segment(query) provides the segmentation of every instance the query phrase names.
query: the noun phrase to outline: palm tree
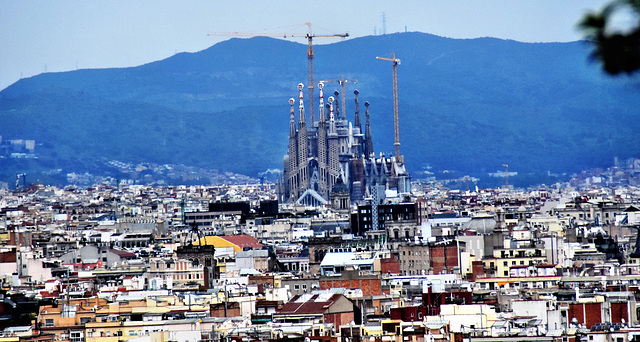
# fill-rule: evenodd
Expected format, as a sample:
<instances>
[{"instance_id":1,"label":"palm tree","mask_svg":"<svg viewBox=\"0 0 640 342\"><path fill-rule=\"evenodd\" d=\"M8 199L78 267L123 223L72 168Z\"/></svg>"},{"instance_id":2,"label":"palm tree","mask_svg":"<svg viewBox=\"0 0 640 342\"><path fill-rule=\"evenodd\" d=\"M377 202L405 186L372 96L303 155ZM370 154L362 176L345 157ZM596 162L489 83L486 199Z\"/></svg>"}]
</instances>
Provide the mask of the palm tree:
<instances>
[{"instance_id":1,"label":"palm tree","mask_svg":"<svg viewBox=\"0 0 640 342\"><path fill-rule=\"evenodd\" d=\"M611 75L616 75L622 73L630 74L640 70L640 0L614 0L598 12L590 12L586 14L578 24L580 29L585 33L585 37L594 47L591 57L601 63L604 70ZM635 25L628 30L623 31L617 30L613 30L609 27L612 21L612 17L615 13L624 10L628 10L634 15Z\"/></svg>"}]
</instances>

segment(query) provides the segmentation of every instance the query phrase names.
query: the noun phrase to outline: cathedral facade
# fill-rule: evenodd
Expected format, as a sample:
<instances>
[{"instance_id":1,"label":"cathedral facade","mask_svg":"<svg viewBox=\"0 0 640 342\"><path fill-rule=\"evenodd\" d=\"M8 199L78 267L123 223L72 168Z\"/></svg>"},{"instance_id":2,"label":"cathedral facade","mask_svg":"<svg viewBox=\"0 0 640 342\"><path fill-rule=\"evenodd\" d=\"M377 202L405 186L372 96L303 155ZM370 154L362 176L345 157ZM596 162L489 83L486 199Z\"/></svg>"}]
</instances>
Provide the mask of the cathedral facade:
<instances>
[{"instance_id":1,"label":"cathedral facade","mask_svg":"<svg viewBox=\"0 0 640 342\"><path fill-rule=\"evenodd\" d=\"M323 90L324 86L321 82L318 86L319 92L319 116L317 122L306 123L303 93L304 84L299 84L298 119L296 126L295 113L295 100L290 98L290 119L288 153L284 158L282 178L278 187L280 203L296 203L310 206L327 205L331 202L332 192L343 194L346 185L349 191L349 195L351 203L358 203L371 196L371 187L397 190L400 194L409 192L409 177L400 158L379 156L377 159L374 153L369 111L369 103L365 101L366 117L364 135L362 131L359 109L358 91L354 90L355 100L355 115L353 124L348 121L345 112L341 114L337 99L338 91L325 102Z\"/></svg>"}]
</instances>

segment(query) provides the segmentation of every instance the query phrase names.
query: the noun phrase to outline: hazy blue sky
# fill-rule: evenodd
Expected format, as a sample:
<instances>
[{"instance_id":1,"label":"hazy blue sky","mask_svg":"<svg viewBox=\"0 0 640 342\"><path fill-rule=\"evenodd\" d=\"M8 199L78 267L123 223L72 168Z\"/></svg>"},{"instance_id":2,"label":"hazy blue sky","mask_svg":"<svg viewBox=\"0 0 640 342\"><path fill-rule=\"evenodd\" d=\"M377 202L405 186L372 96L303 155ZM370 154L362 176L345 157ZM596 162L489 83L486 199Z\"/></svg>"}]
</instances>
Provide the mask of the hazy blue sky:
<instances>
[{"instance_id":1,"label":"hazy blue sky","mask_svg":"<svg viewBox=\"0 0 640 342\"><path fill-rule=\"evenodd\" d=\"M1 0L0 5L0 90L5 88L22 77L27 77L46 72L55 72L87 68L125 67L138 65L168 57L177 52L193 52L202 50L229 37L211 37L206 33L223 31L304 33L308 30L304 22L311 22L314 34L348 33L353 37L372 35L383 30L383 12L386 19L386 32L419 31L454 38L494 37L529 42L575 41L581 38L575 24L587 9L599 9L608 1L600 0L481 0L471 1L442 0L358 1L279 1L216 1L100 0L69 1ZM331 43L336 39L316 39L317 44Z\"/></svg>"}]
</instances>

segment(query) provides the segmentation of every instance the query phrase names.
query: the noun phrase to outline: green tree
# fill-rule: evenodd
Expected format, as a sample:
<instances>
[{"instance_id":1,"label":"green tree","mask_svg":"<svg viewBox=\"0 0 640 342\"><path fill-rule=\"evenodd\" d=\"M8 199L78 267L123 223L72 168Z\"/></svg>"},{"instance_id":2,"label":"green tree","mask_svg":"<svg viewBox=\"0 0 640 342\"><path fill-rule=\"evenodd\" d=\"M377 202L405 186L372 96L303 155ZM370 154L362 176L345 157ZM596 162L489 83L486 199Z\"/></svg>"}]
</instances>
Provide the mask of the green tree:
<instances>
[{"instance_id":1,"label":"green tree","mask_svg":"<svg viewBox=\"0 0 640 342\"><path fill-rule=\"evenodd\" d=\"M585 15L578 24L580 29L584 32L586 39L592 43L594 49L591 55L591 57L600 62L604 70L611 75L616 75L622 73L630 74L640 70L640 0L614 0L598 12L590 12ZM633 15L634 19L633 25L627 29L623 30L612 28L613 15L626 11Z\"/></svg>"}]
</instances>

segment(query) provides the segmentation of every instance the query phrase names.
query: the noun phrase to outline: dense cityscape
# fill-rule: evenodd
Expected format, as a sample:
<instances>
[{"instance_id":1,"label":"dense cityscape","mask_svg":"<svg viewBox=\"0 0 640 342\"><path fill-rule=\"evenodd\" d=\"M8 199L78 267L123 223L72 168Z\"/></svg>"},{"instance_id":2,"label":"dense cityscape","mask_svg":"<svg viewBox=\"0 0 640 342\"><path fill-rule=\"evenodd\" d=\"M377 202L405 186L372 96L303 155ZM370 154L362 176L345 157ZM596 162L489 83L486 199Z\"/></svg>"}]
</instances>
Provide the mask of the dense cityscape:
<instances>
[{"instance_id":1,"label":"dense cityscape","mask_svg":"<svg viewBox=\"0 0 640 342\"><path fill-rule=\"evenodd\" d=\"M188 166L210 147L195 152L189 147L203 137L162 133L160 125L134 130L142 137L146 128L176 139L154 141L164 149L180 141L187 159L176 157L173 164L133 158L124 153L109 157L101 154L90 160L68 147L65 163L59 161L54 143L16 134L0 139L0 161L18 170L42 162L37 178L64 180L66 185L49 185L19 170L14 183L0 182L0 342L194 342L295 341L303 342L566 341L627 342L640 340L640 161L631 150L621 158L611 156L612 167L561 175L546 171L552 183L527 187L513 186L527 172L508 168L508 159L489 173L485 167L474 176L447 170L429 172L430 166L407 165L406 151L417 151L401 145L398 100L397 56L375 57L392 70L393 113L370 114L370 102L360 102L359 90L345 92L345 83L357 80L314 81L312 38L347 38L349 34L315 35L307 22L307 86L300 83L273 121L289 119L287 152L262 146L258 138L221 124L229 136L247 136L244 148L283 155L281 168L271 168L252 177L226 170L223 165ZM375 150L371 121L393 133L393 154L389 145ZM544 136L535 141L504 139L484 151L502 157L497 149L509 145L546 144ZM502 184L497 187L479 187L479 172ZM325 95L324 82L338 84L341 89ZM603 156L613 151L613 134L600 136L611 148ZM110 147L92 135L93 144L106 152ZM411 135L407 140L422 149L426 142ZM264 36L260 33L230 32L225 35ZM275 140L275 131L263 128L267 140ZM48 151L52 160L40 161L40 150ZM564 154L580 155L567 146ZM468 128L483 125L470 120ZM187 117L198 126L199 118ZM556 142L564 148L564 136Z\"/></svg>"},{"instance_id":2,"label":"dense cityscape","mask_svg":"<svg viewBox=\"0 0 640 342\"><path fill-rule=\"evenodd\" d=\"M134 184L132 180L108 181L91 187L28 185L18 176L15 189L0 189L2 293L2 341L244 341L248 340L351 341L437 341L470 339L484 341L559 341L563 340L632 341L640 337L638 301L640 274L640 255L636 241L640 220L640 159L630 159L605 170L591 170L575 175L570 182L522 190L508 185L508 172L502 189L451 190L435 179L410 182L411 189L398 189L397 165L376 176L348 177L341 167L317 189L332 189L321 194L312 187L297 189L294 201L283 174L281 181L230 185L155 186ZM371 158L368 165L384 167L398 160ZM359 148L368 139L344 139ZM291 147L296 147L298 130L292 129ZM310 129L309 140L317 139L317 127ZM351 159L335 158L355 166L353 153Z\"/></svg>"}]
</instances>

